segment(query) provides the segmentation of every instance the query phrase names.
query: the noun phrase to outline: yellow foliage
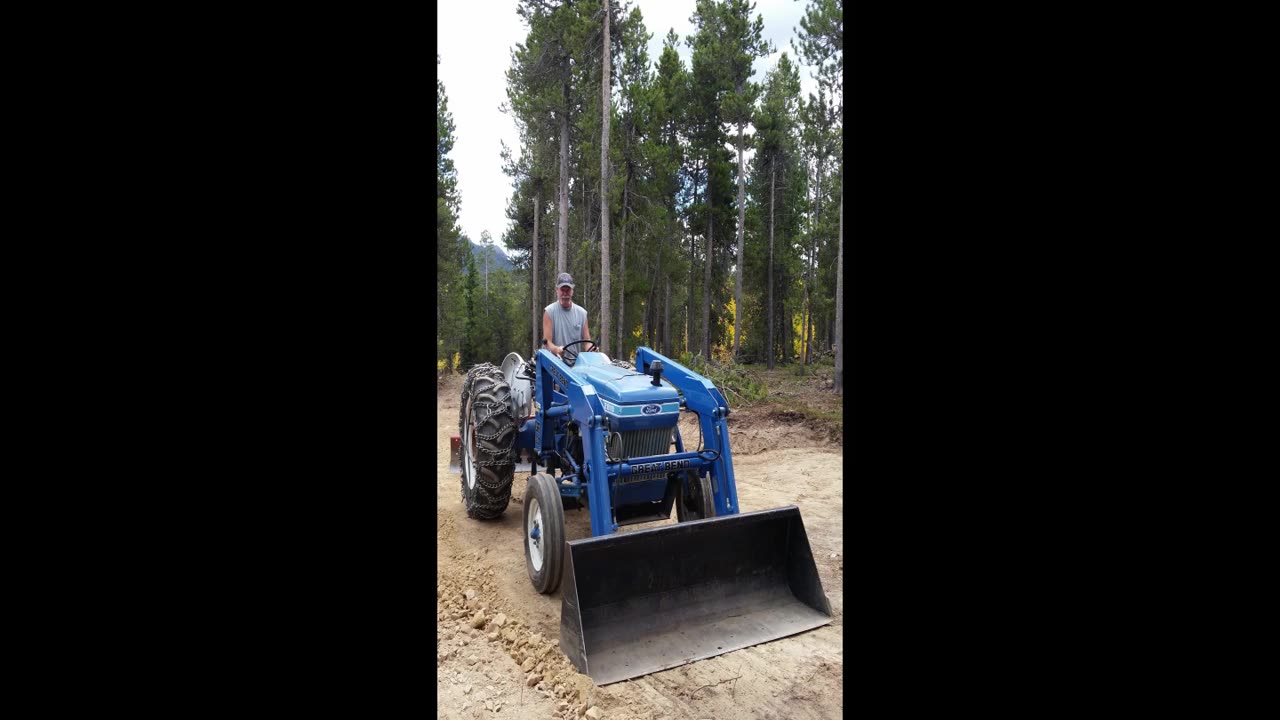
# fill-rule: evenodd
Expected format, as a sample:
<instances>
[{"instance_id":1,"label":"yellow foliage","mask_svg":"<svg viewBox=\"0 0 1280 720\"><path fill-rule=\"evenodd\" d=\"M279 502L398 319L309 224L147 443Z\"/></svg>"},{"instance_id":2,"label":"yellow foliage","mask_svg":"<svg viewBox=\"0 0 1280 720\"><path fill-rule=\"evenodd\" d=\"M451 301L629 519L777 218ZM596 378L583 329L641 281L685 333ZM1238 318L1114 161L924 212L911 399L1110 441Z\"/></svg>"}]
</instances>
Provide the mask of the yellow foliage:
<instances>
[{"instance_id":1,"label":"yellow foliage","mask_svg":"<svg viewBox=\"0 0 1280 720\"><path fill-rule=\"evenodd\" d=\"M733 321L736 306L735 299L729 298L724 307L724 316L727 329L724 347L713 347L713 352L720 361L727 362L731 359L735 326ZM746 342L747 334L745 327L739 338L740 345Z\"/></svg>"},{"instance_id":2,"label":"yellow foliage","mask_svg":"<svg viewBox=\"0 0 1280 720\"><path fill-rule=\"evenodd\" d=\"M728 339L731 346L735 327L733 319L735 314L735 300L731 297L724 307L725 319L728 332L726 336Z\"/></svg>"}]
</instances>

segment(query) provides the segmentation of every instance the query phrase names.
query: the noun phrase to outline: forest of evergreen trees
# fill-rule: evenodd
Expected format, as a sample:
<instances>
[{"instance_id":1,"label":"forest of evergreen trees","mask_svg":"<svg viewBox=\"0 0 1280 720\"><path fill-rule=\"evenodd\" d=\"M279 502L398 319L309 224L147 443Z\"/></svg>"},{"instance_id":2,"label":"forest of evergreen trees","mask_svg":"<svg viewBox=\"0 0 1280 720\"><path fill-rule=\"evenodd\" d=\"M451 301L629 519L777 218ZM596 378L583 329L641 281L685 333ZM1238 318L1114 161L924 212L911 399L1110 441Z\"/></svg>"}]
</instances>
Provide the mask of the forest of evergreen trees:
<instances>
[{"instance_id":1,"label":"forest of evergreen trees","mask_svg":"<svg viewBox=\"0 0 1280 720\"><path fill-rule=\"evenodd\" d=\"M577 286L574 300L587 309L593 334L610 356L628 358L642 344L676 358L683 354L767 365L814 362L834 349L836 391L842 389L843 351L839 337L843 307L843 0L808 0L801 25L775 67L762 78L753 77L752 62L777 50L763 40L764 20L749 0L697 0L690 38L668 32L659 58L648 58L648 32L640 9L620 0L519 0L518 11L529 33L511 52L504 109L517 122L521 146L503 149L504 169L514 185L501 241L515 269L478 272L469 239L457 228L458 190L450 152L454 127L444 86L437 80L437 359L442 367L464 369L478 362L499 362L511 350L528 357L539 340L542 308L554 300L553 278L560 271L573 273ZM801 97L801 72L815 74L819 93ZM676 52L682 41L692 52L687 66Z\"/></svg>"}]
</instances>

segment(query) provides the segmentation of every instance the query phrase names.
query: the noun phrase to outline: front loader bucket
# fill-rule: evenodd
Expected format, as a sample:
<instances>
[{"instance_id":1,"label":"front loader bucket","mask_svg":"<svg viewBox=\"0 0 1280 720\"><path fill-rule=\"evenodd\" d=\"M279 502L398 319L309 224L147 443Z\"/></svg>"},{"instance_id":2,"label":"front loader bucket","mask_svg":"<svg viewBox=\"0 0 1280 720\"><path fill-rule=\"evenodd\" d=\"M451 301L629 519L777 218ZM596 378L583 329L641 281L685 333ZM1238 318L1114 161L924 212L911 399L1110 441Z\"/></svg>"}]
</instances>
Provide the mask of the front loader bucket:
<instances>
[{"instance_id":1,"label":"front loader bucket","mask_svg":"<svg viewBox=\"0 0 1280 720\"><path fill-rule=\"evenodd\" d=\"M831 607L823 591L798 508L790 506L568 542L562 581L561 648L578 669L601 686L817 628L831 621Z\"/></svg>"}]
</instances>

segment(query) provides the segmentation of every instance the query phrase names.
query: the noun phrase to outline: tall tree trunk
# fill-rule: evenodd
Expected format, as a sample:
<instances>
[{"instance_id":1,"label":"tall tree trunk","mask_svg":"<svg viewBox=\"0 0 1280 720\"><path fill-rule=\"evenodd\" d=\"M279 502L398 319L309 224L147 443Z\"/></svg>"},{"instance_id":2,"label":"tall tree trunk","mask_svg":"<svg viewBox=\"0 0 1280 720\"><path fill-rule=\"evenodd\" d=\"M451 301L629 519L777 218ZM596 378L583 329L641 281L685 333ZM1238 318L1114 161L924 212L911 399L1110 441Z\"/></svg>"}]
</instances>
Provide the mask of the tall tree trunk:
<instances>
[{"instance_id":1,"label":"tall tree trunk","mask_svg":"<svg viewBox=\"0 0 1280 720\"><path fill-rule=\"evenodd\" d=\"M556 274L566 272L567 264L568 224L568 155L569 123L568 118L569 90L568 81L562 82L564 104L560 113L560 181L559 204L560 221L558 226Z\"/></svg>"},{"instance_id":2,"label":"tall tree trunk","mask_svg":"<svg viewBox=\"0 0 1280 720\"><path fill-rule=\"evenodd\" d=\"M670 325L670 298L671 294L670 285L670 276L664 277L665 283L665 298L663 304L664 319L663 334L664 349L662 354L671 358L673 348Z\"/></svg>"},{"instance_id":3,"label":"tall tree trunk","mask_svg":"<svg viewBox=\"0 0 1280 720\"><path fill-rule=\"evenodd\" d=\"M656 314L652 317L656 320L649 323L647 333L645 336L645 346L652 348L658 347L655 343L657 331ZM655 304L656 300L652 294L649 303L646 307L647 317L649 313L656 313L657 309Z\"/></svg>"},{"instance_id":4,"label":"tall tree trunk","mask_svg":"<svg viewBox=\"0 0 1280 720\"><path fill-rule=\"evenodd\" d=\"M786 292L779 292L778 300L778 332L782 333L781 353L783 365L790 365L792 355L795 351L796 343L795 327L790 309L787 305L787 299ZM778 288L791 287L791 273L785 264L778 267ZM784 246L786 241L782 240Z\"/></svg>"},{"instance_id":5,"label":"tall tree trunk","mask_svg":"<svg viewBox=\"0 0 1280 720\"><path fill-rule=\"evenodd\" d=\"M650 288L649 298L646 307L646 315L648 346L655 349L659 348L654 339L658 336L658 328L660 320L658 313L658 296L657 289L662 261L662 253L664 243L659 242L659 251L657 261L654 266Z\"/></svg>"},{"instance_id":6,"label":"tall tree trunk","mask_svg":"<svg viewBox=\"0 0 1280 720\"><path fill-rule=\"evenodd\" d=\"M818 287L816 271L816 248L811 254L809 261L812 292L810 309L807 322L808 326L809 350L810 363L813 363L814 348L816 344L816 302L815 298L818 292Z\"/></svg>"},{"instance_id":7,"label":"tall tree trunk","mask_svg":"<svg viewBox=\"0 0 1280 720\"><path fill-rule=\"evenodd\" d=\"M617 340L615 351L619 357L625 359L624 335L626 272L627 203L630 177L628 172L628 176L624 183L624 191L620 235L620 273L617 326L616 330Z\"/></svg>"},{"instance_id":8,"label":"tall tree trunk","mask_svg":"<svg viewBox=\"0 0 1280 720\"><path fill-rule=\"evenodd\" d=\"M693 307L694 283L696 263L696 234L692 227L694 222L690 222L690 262L688 288L686 304L686 322L685 351L692 354L694 348L693 344L694 331L692 307ZM695 165L694 180L694 188L695 192L693 206L698 204L700 187L697 182L699 173L701 168Z\"/></svg>"},{"instance_id":9,"label":"tall tree trunk","mask_svg":"<svg viewBox=\"0 0 1280 720\"><path fill-rule=\"evenodd\" d=\"M653 301L653 318L650 333L650 339L647 346L661 353L662 334L661 323L662 298L658 291L657 282L658 278L655 275L655 281Z\"/></svg>"},{"instance_id":10,"label":"tall tree trunk","mask_svg":"<svg viewBox=\"0 0 1280 720\"><path fill-rule=\"evenodd\" d=\"M601 0L604 17L602 62L602 113L600 198L601 212L601 320L602 328L600 334L603 352L609 354L611 281L610 264L610 227L609 220L608 163L611 107L610 96L610 63L611 57L609 0Z\"/></svg>"},{"instance_id":11,"label":"tall tree trunk","mask_svg":"<svg viewBox=\"0 0 1280 720\"><path fill-rule=\"evenodd\" d=\"M692 309L694 284L694 270L696 266L696 237L691 229L690 234L690 264L685 313L686 325L684 343L685 352L692 353L693 318Z\"/></svg>"},{"instance_id":12,"label":"tall tree trunk","mask_svg":"<svg viewBox=\"0 0 1280 720\"><path fill-rule=\"evenodd\" d=\"M651 285L650 292L642 302L642 320L641 337L638 344L654 348L651 335L653 326L651 319L653 308L653 289Z\"/></svg>"},{"instance_id":13,"label":"tall tree trunk","mask_svg":"<svg viewBox=\"0 0 1280 720\"><path fill-rule=\"evenodd\" d=\"M843 310L843 197L841 186L841 198L839 216L839 244L837 274L835 342L836 348L833 383L835 394L842 394L843 386L843 341L842 332Z\"/></svg>"},{"instance_id":14,"label":"tall tree trunk","mask_svg":"<svg viewBox=\"0 0 1280 720\"><path fill-rule=\"evenodd\" d=\"M768 271L768 303L766 313L768 319L767 348L767 368L772 370L774 366L775 347L774 342L774 317L775 313L773 291L774 257L774 214L776 183L776 168L771 166L770 195L770 236Z\"/></svg>"},{"instance_id":15,"label":"tall tree trunk","mask_svg":"<svg viewBox=\"0 0 1280 720\"><path fill-rule=\"evenodd\" d=\"M805 331L808 339L806 343L807 347L808 361L811 365L814 361L814 348L816 344L816 333L814 321L817 311L816 306L820 295L816 270L816 263L814 257L813 241L811 236L805 264L809 278L810 292L809 309L805 321Z\"/></svg>"},{"instance_id":16,"label":"tall tree trunk","mask_svg":"<svg viewBox=\"0 0 1280 720\"><path fill-rule=\"evenodd\" d=\"M813 278L810 269L810 253L806 251L804 257L804 284L805 290L804 311L802 315L802 364L806 366L811 363L811 354L810 319L812 312L813 293ZM811 202L809 220L809 239L811 245L815 224L815 205ZM806 179L809 178L807 165L806 167Z\"/></svg>"},{"instance_id":17,"label":"tall tree trunk","mask_svg":"<svg viewBox=\"0 0 1280 720\"><path fill-rule=\"evenodd\" d=\"M744 256L744 222L745 218L743 156L743 132L744 124L740 122L738 126L738 219L737 238L735 299L734 322L733 356L737 358L739 350L742 296L742 287Z\"/></svg>"},{"instance_id":18,"label":"tall tree trunk","mask_svg":"<svg viewBox=\"0 0 1280 720\"><path fill-rule=\"evenodd\" d=\"M539 264L538 242L539 236L539 219L541 207L541 189L535 191L533 220L534 224L533 235L531 244L532 252L531 286L532 320L531 344L533 349L530 356L535 356L539 345L539 336L541 313L541 308L538 304Z\"/></svg>"},{"instance_id":19,"label":"tall tree trunk","mask_svg":"<svg viewBox=\"0 0 1280 720\"><path fill-rule=\"evenodd\" d=\"M823 196L822 192L823 172L824 168L823 163L820 159L817 168L817 189L815 193L815 200L817 216L816 217L819 221L818 228L821 235L821 214L823 206ZM815 280L817 267L816 256L817 248L821 241L815 238L815 259L813 265L813 269Z\"/></svg>"},{"instance_id":20,"label":"tall tree trunk","mask_svg":"<svg viewBox=\"0 0 1280 720\"><path fill-rule=\"evenodd\" d=\"M646 341L643 343L650 347L655 347L652 342L652 332L657 320L656 315L654 314L659 262L654 265L648 292L644 306L645 310L643 314L642 327L642 338Z\"/></svg>"},{"instance_id":21,"label":"tall tree trunk","mask_svg":"<svg viewBox=\"0 0 1280 720\"><path fill-rule=\"evenodd\" d=\"M820 216L822 205L822 180L823 164L819 158L816 168L816 184L814 200L814 211L811 226L821 227ZM810 268L811 284L816 295L816 264L816 256L818 243L815 232L811 230L812 257L810 261ZM813 352L809 351L810 357Z\"/></svg>"},{"instance_id":22,"label":"tall tree trunk","mask_svg":"<svg viewBox=\"0 0 1280 720\"><path fill-rule=\"evenodd\" d=\"M712 263L714 224L714 214L709 211L709 226L707 247L704 257L704 277L702 331L702 352L706 358L710 360L709 331L710 310L711 304L710 283Z\"/></svg>"}]
</instances>

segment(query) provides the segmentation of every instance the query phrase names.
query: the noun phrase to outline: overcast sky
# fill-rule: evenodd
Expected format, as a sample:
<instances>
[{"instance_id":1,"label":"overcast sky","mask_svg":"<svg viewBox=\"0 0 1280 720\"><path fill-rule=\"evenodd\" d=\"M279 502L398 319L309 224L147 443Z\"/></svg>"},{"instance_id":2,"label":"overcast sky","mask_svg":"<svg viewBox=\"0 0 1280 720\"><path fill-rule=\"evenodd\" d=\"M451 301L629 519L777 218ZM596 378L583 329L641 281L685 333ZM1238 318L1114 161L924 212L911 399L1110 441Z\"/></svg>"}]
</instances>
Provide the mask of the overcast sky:
<instances>
[{"instance_id":1,"label":"overcast sky","mask_svg":"<svg viewBox=\"0 0 1280 720\"><path fill-rule=\"evenodd\" d=\"M437 4L440 65L436 66L437 77L443 82L455 128L453 150L449 153L457 170L461 204L459 226L476 243L487 229L499 247L508 223L504 212L513 190L510 178L502 173L501 140L519 156L519 137L512 119L498 110L506 100L506 73L513 45L524 41L528 30L516 13L516 0L464 0ZM691 52L684 41L694 31L689 19L695 8L695 0L632 0L631 6L640 8L647 31L652 34L649 45L650 70L659 58L667 31L673 28L680 37L678 51L687 69ZM756 13L763 17L765 39L771 42L776 53L756 61L752 80L761 83L785 50L794 62L796 56L790 44L807 4L801 0L756 0ZM802 98L818 91L811 67L801 65Z\"/></svg>"}]
</instances>

